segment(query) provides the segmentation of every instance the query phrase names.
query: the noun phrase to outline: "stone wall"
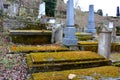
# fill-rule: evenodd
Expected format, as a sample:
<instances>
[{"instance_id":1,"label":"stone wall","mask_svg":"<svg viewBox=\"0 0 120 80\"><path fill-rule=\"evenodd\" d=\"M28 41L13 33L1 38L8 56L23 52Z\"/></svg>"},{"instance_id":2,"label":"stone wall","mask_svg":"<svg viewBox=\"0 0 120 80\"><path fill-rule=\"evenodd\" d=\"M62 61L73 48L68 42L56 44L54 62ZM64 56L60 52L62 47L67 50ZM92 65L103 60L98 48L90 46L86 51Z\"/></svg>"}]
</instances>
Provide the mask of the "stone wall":
<instances>
[{"instance_id":1,"label":"stone wall","mask_svg":"<svg viewBox=\"0 0 120 80\"><path fill-rule=\"evenodd\" d=\"M25 26L26 25L22 22L16 19L4 19L3 26L5 27L3 29L4 31L12 29L20 28Z\"/></svg>"}]
</instances>

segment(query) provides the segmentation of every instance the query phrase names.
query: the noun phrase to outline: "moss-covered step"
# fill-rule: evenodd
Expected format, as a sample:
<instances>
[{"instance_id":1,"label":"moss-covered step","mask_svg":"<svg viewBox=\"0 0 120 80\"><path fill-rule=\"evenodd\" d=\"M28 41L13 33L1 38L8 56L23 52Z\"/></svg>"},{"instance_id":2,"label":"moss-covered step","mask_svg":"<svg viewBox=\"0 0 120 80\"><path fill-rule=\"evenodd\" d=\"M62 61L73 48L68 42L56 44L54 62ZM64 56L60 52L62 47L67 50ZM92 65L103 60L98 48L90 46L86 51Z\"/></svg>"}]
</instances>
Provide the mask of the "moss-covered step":
<instances>
[{"instance_id":1,"label":"moss-covered step","mask_svg":"<svg viewBox=\"0 0 120 80\"><path fill-rule=\"evenodd\" d=\"M9 34L11 37L13 43L22 44L32 45L45 44L50 44L51 42L51 31L47 30L11 30L10 29Z\"/></svg>"},{"instance_id":2,"label":"moss-covered step","mask_svg":"<svg viewBox=\"0 0 120 80\"><path fill-rule=\"evenodd\" d=\"M30 45L32 46L28 45L17 45L9 46L9 51L10 53L15 52L50 52L63 51L68 51L69 49L67 47L58 45L54 45L50 44L52 45L36 45L38 46Z\"/></svg>"},{"instance_id":3,"label":"moss-covered step","mask_svg":"<svg viewBox=\"0 0 120 80\"><path fill-rule=\"evenodd\" d=\"M78 32L75 34L78 40L79 41L83 41L92 40L93 38L92 34L90 33L84 33L86 32L82 33L78 33Z\"/></svg>"},{"instance_id":4,"label":"moss-covered step","mask_svg":"<svg viewBox=\"0 0 120 80\"><path fill-rule=\"evenodd\" d=\"M96 41L78 41L78 45L81 50L90 51L97 52L98 50L98 42ZM114 42L113 44L112 42L111 48L111 52L120 52L120 42Z\"/></svg>"},{"instance_id":5,"label":"moss-covered step","mask_svg":"<svg viewBox=\"0 0 120 80\"><path fill-rule=\"evenodd\" d=\"M81 68L92 67L99 66L110 65L111 63L111 61L107 59L106 59L98 54L93 52L87 51L69 51L65 52L58 52L44 53L46 52L42 53L32 53L28 54L26 60L27 60L27 64L31 73L31 71L34 72L47 71L56 70L60 70L75 69Z\"/></svg>"},{"instance_id":6,"label":"moss-covered step","mask_svg":"<svg viewBox=\"0 0 120 80\"><path fill-rule=\"evenodd\" d=\"M69 80L70 76L74 78L70 79L71 80L89 80L91 78L92 78L91 80L100 80L104 79L109 80L109 78L116 78L115 80L120 77L120 67L108 66L101 66L103 67L90 68L82 69L72 70L58 71L51 72L37 73L32 74L31 78L28 80Z\"/></svg>"},{"instance_id":7,"label":"moss-covered step","mask_svg":"<svg viewBox=\"0 0 120 80\"><path fill-rule=\"evenodd\" d=\"M48 30L9 30L9 35L49 35L53 32L52 31Z\"/></svg>"}]
</instances>

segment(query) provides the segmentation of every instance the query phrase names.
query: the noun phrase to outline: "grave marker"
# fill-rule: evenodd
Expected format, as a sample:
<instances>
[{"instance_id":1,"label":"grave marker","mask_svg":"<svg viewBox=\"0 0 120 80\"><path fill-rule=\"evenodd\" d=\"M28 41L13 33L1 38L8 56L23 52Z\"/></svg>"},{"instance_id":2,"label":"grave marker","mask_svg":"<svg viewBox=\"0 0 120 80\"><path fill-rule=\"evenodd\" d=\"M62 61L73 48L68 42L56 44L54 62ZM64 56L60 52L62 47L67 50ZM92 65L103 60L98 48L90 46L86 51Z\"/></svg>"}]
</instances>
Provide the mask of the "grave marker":
<instances>
[{"instance_id":1,"label":"grave marker","mask_svg":"<svg viewBox=\"0 0 120 80\"><path fill-rule=\"evenodd\" d=\"M99 40L98 49L98 53L106 58L109 58L109 56L111 52L111 31L112 30L108 29L108 26L104 24L100 33L99 34Z\"/></svg>"},{"instance_id":2,"label":"grave marker","mask_svg":"<svg viewBox=\"0 0 120 80\"><path fill-rule=\"evenodd\" d=\"M76 30L74 26L74 13L73 0L69 0L67 3L67 16L66 23L66 27L64 31L63 45L70 46L78 45L77 44L77 40L75 34Z\"/></svg>"},{"instance_id":3,"label":"grave marker","mask_svg":"<svg viewBox=\"0 0 120 80\"><path fill-rule=\"evenodd\" d=\"M89 10L88 21L88 25L86 30L85 31L89 33L96 33L95 25L94 18L94 5L89 5Z\"/></svg>"},{"instance_id":4,"label":"grave marker","mask_svg":"<svg viewBox=\"0 0 120 80\"><path fill-rule=\"evenodd\" d=\"M45 11L45 2L42 2L41 4L40 2L39 9L38 19L42 17L41 16L45 15L46 14Z\"/></svg>"}]
</instances>

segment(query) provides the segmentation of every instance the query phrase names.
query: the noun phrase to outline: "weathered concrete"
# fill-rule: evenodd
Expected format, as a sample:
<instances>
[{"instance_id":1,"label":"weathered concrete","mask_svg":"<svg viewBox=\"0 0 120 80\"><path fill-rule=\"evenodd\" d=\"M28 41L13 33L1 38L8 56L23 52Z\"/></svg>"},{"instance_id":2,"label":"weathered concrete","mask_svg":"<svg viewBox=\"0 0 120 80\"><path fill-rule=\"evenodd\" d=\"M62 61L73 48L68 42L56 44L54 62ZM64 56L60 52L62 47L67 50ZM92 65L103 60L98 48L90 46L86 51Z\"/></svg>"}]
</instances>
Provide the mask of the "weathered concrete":
<instances>
[{"instance_id":1,"label":"weathered concrete","mask_svg":"<svg viewBox=\"0 0 120 80\"><path fill-rule=\"evenodd\" d=\"M6 30L19 28L25 27L25 24L24 23L19 21L20 20L14 19L4 19L3 26L4 26L3 30Z\"/></svg>"}]
</instances>

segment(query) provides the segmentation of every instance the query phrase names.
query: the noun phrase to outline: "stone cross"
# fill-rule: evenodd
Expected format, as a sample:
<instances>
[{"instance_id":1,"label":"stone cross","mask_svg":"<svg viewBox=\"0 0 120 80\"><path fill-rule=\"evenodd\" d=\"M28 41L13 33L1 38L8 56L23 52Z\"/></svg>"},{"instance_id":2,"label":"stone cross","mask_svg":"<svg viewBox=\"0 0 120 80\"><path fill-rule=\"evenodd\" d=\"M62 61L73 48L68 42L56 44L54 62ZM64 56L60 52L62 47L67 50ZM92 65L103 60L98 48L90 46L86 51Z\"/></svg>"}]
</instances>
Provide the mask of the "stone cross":
<instances>
[{"instance_id":1,"label":"stone cross","mask_svg":"<svg viewBox=\"0 0 120 80\"><path fill-rule=\"evenodd\" d=\"M95 25L94 18L94 5L89 5L89 10L88 21L88 25L86 31L86 32L91 33L96 33Z\"/></svg>"},{"instance_id":2,"label":"stone cross","mask_svg":"<svg viewBox=\"0 0 120 80\"><path fill-rule=\"evenodd\" d=\"M98 53L106 58L109 58L109 56L111 52L111 31L109 30L107 25L103 25L102 28L101 32L99 34L99 40L98 49Z\"/></svg>"},{"instance_id":3,"label":"stone cross","mask_svg":"<svg viewBox=\"0 0 120 80\"><path fill-rule=\"evenodd\" d=\"M74 26L74 13L73 0L68 0L67 5L67 15L66 24L66 28L64 30L64 34L63 43L62 41L63 45L69 46L72 46L77 45L77 40L75 34L76 30Z\"/></svg>"}]
</instances>

